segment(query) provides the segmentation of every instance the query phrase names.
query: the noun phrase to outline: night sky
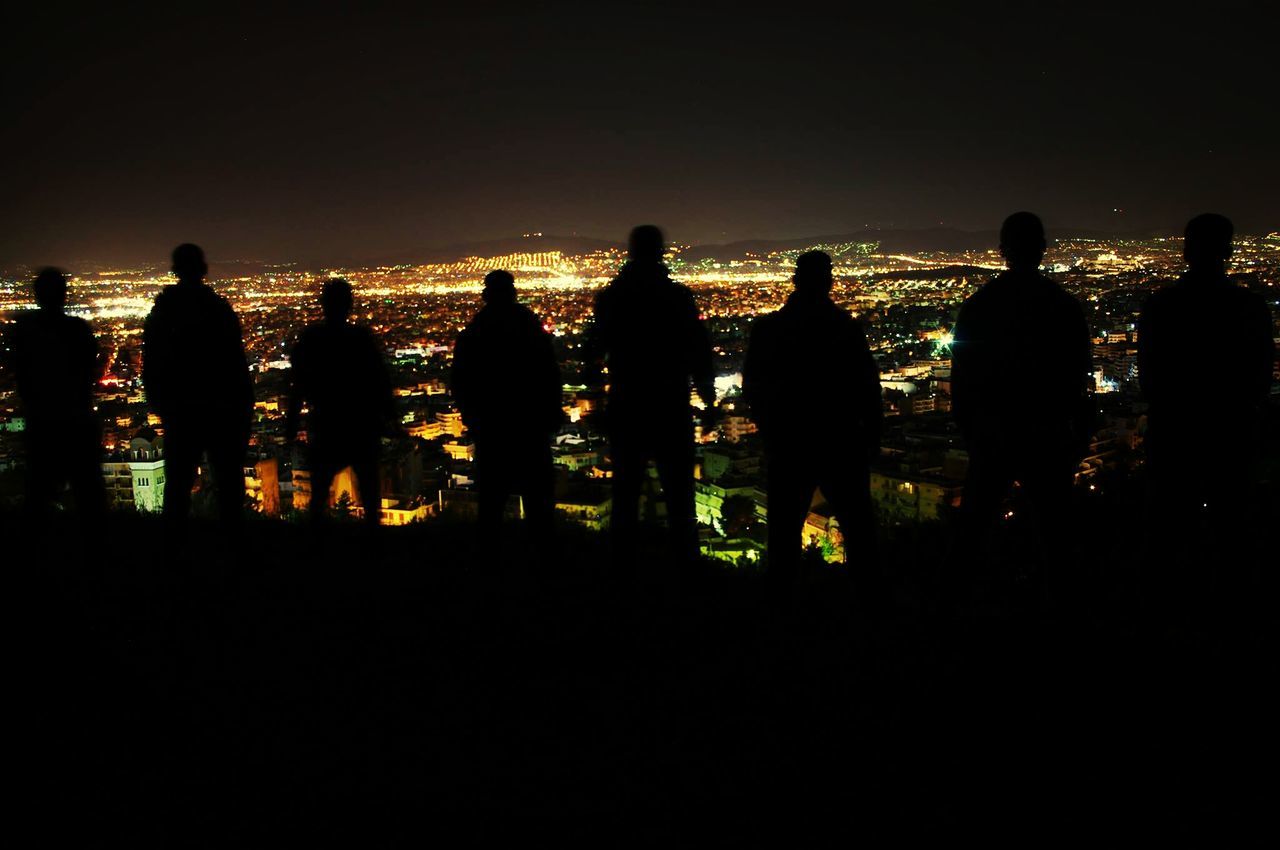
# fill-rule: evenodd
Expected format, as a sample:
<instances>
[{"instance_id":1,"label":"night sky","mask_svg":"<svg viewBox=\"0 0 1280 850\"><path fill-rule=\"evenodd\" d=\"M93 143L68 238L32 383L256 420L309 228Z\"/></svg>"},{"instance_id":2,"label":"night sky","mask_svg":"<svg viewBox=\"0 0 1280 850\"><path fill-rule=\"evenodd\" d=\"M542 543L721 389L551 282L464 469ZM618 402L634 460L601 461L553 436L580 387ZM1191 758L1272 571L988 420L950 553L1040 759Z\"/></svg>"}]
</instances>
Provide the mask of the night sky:
<instances>
[{"instance_id":1,"label":"night sky","mask_svg":"<svg viewBox=\"0 0 1280 850\"><path fill-rule=\"evenodd\" d=\"M470 11L284 15L281 11L147 14L111 4L87 15L54 9L4 28L4 133L0 148L0 263L158 262L177 241L200 241L212 258L310 261L405 256L437 246L537 231L621 239L639 221L659 222L675 240L699 242L851 232L865 227L995 229L1004 214L1023 207L1041 212L1051 229L1176 230L1193 212L1224 211L1247 233L1280 229L1280 41L1269 4L1214 3L1194 17L1167 3L1118 14L1118 5L1057 4L1037 11L1028 3L934 12L920 4L892 3L899 13L788 2L762 17L745 4L544 4L496 14L489 3L449 4Z\"/></svg>"}]
</instances>

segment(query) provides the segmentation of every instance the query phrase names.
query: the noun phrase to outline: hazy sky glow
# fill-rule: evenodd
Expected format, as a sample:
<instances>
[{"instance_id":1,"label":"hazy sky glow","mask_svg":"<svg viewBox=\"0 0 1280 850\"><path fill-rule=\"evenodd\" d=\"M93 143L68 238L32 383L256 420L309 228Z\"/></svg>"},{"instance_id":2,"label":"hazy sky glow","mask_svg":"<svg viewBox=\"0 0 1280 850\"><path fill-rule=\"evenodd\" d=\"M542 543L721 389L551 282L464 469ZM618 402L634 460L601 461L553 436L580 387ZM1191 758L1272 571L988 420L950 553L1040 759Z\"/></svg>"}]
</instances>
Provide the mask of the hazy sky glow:
<instances>
[{"instance_id":1,"label":"hazy sky glow","mask_svg":"<svg viewBox=\"0 0 1280 850\"><path fill-rule=\"evenodd\" d=\"M0 263L135 262L164 256L177 241L198 241L216 258L324 260L378 258L453 243L536 231L620 238L638 221L660 222L677 239L706 242L846 232L865 226L995 228L1004 214L1020 207L1041 211L1051 228L1176 229L1191 214L1212 208L1232 216L1242 231L1280 230L1277 73L1268 5L1214 3L1204 18L1186 19L1170 4L1119 12L1120 5L1059 4L1036 13L1027 4L934 13L915 6L900 14L787 2L774 17L751 17L746 4L666 3L620 7L553 2L504 14L477 3L473 12L310 14L298 19L279 12L186 14L171 5L157 18L114 6L81 18L56 10L5 31Z\"/></svg>"}]
</instances>

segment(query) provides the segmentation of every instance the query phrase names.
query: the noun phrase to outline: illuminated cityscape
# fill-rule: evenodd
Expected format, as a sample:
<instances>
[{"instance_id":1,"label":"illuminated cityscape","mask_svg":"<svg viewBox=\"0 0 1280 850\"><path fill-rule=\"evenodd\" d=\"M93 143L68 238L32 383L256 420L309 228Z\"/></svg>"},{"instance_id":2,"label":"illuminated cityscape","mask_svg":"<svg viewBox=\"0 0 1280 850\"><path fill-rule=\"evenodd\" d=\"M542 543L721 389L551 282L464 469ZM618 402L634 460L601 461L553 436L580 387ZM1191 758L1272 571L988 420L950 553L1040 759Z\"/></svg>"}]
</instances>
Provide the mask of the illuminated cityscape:
<instances>
[{"instance_id":1,"label":"illuminated cityscape","mask_svg":"<svg viewBox=\"0 0 1280 850\"><path fill-rule=\"evenodd\" d=\"M17 4L5 20L0 253L0 501L19 806L39 847L504 847L545 830L561 845L810 847L934 833L1040 845L1065 838L1264 835L1275 828L1270 769L1280 477L1280 85L1274 3L557 3L279 4Z\"/></svg>"},{"instance_id":2,"label":"illuminated cityscape","mask_svg":"<svg viewBox=\"0 0 1280 850\"><path fill-rule=\"evenodd\" d=\"M474 512L474 446L450 397L447 378L455 336L478 308L481 277L495 268L514 272L520 295L553 335L562 366L564 423L554 443L557 508L564 521L602 531L610 522L608 446L598 422L603 389L582 384L581 346L596 291L614 275L624 258L621 248L603 247L585 252L563 251L554 237L526 233L527 250L430 263L360 268L313 268L233 262L216 263L210 280L239 313L255 386L255 419L246 484L255 511L269 516L297 517L312 497L303 453L286 443L284 428L287 352L300 329L318 316L317 294L324 280L345 276L357 292L356 316L380 338L394 377L401 431L384 439L383 523L399 525ZM882 523L908 523L941 519L958 504L967 457L950 415L950 331L961 301L1004 265L995 249L888 251L869 233L864 239L729 246L674 246L670 260L673 276L691 287L710 329L718 358L716 388L721 415L715 432L698 433L697 506L705 553L736 563L756 560L762 555L766 506L755 427L740 397L741 367L751 318L779 307L789 291L793 259L808 247L824 249L836 260L834 300L863 319L880 369L888 427L871 482ZM1078 485L1095 493L1109 475L1129 475L1141 461L1144 407L1137 389L1137 317L1145 296L1181 271L1181 238L1113 239L1065 237L1053 244L1044 266L1086 306L1094 343L1093 387L1103 419L1077 475ZM141 327L155 294L172 279L163 269L73 269L69 311L90 320L109 364L96 396L103 427L104 471L112 508L157 512L163 500L163 425L147 405L141 374ZM1231 272L1238 283L1259 292L1274 306L1280 298L1280 234L1239 238ZM0 464L8 503L20 494L22 414L10 380L0 396ZM805 525L806 541L834 561L841 556L839 527L818 498ZM0 283L0 306L6 321L34 306L28 280L14 274ZM338 477L328 498L339 512L361 511L350 471ZM663 515L655 479L641 507L650 517ZM1230 329L1205 328L1208 339Z\"/></svg>"}]
</instances>

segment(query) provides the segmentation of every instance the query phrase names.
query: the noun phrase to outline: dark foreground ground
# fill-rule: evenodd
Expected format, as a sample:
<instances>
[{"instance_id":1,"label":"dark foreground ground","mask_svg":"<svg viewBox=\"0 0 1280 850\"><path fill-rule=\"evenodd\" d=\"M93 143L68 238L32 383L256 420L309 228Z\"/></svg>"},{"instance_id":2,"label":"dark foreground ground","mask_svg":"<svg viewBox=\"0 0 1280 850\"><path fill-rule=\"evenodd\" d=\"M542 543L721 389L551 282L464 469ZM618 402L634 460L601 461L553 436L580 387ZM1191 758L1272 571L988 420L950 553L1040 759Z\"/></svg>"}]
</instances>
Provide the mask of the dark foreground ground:
<instances>
[{"instance_id":1,"label":"dark foreground ground","mask_svg":"<svg viewBox=\"0 0 1280 850\"><path fill-rule=\"evenodd\" d=\"M758 826L782 827L794 842L835 828L851 838L889 829L903 837L941 826L987 836L1010 829L1031 840L1083 830L1098 837L1117 827L1147 834L1199 826L1224 831L1267 820L1275 761L1271 603L1253 583L1239 586L1218 606L1196 605L1173 619L1145 614L1130 556L1097 530L1082 556L1091 568L1088 610L1047 616L1015 581L952 620L929 617L927 588L945 550L938 529L906 530L885 542L883 594L854 588L838 570L815 571L791 605L779 605L755 573L710 566L678 576L651 550L634 585L621 581L608 566L602 538L573 535L553 569L495 572L467 526L440 523L387 532L376 549L350 527L317 544L304 527L254 522L240 540L198 524L183 558L168 558L156 522L120 516L87 549L101 576L81 573L82 550L69 523L39 538L10 516L6 523L15 742L44 843L83 846L293 845L340 837L353 847L420 843L464 830L471 837L538 822L609 847L635 836L750 836Z\"/></svg>"}]
</instances>

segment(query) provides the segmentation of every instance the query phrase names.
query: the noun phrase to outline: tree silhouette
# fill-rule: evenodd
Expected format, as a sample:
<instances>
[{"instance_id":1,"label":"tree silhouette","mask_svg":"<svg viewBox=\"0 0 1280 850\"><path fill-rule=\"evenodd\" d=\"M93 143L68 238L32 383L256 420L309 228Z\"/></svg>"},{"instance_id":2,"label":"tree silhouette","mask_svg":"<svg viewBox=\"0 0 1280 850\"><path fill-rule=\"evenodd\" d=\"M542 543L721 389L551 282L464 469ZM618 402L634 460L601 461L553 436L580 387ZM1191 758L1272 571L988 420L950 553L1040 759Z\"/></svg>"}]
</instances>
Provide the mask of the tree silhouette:
<instances>
[{"instance_id":1,"label":"tree silhouette","mask_svg":"<svg viewBox=\"0 0 1280 850\"><path fill-rule=\"evenodd\" d=\"M349 492L344 490L339 495L334 506L334 511L339 521L351 519L353 511L352 500Z\"/></svg>"},{"instance_id":2,"label":"tree silhouette","mask_svg":"<svg viewBox=\"0 0 1280 850\"><path fill-rule=\"evenodd\" d=\"M736 494L727 497L722 506L721 511L724 533L727 538L750 537L757 527L755 502L747 496Z\"/></svg>"}]
</instances>

